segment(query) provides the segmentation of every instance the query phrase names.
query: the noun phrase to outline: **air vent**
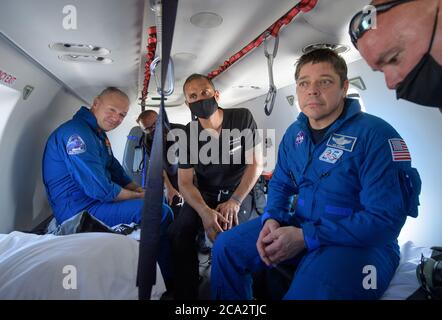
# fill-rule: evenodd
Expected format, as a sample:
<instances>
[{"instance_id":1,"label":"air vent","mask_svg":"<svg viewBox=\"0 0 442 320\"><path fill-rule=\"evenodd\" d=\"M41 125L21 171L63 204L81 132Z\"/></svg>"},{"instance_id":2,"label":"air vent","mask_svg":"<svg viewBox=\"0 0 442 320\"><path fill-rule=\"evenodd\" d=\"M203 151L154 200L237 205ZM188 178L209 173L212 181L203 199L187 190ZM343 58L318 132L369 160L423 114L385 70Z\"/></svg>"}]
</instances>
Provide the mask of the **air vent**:
<instances>
[{"instance_id":1,"label":"air vent","mask_svg":"<svg viewBox=\"0 0 442 320\"><path fill-rule=\"evenodd\" d=\"M239 86L234 86L231 88L236 89L243 89L241 90L248 89L257 90L261 90L261 87L253 85L247 86L249 85L237 85Z\"/></svg>"},{"instance_id":2,"label":"air vent","mask_svg":"<svg viewBox=\"0 0 442 320\"><path fill-rule=\"evenodd\" d=\"M366 90L366 86L364 82L361 77L357 77L349 79L349 83L357 88L361 90Z\"/></svg>"},{"instance_id":3,"label":"air vent","mask_svg":"<svg viewBox=\"0 0 442 320\"><path fill-rule=\"evenodd\" d=\"M108 55L110 52L110 50L103 47L96 46L88 44L61 43L60 42L58 43L53 43L49 45L49 48L53 50L64 52L83 54L90 55L88 54L97 55Z\"/></svg>"},{"instance_id":4,"label":"air vent","mask_svg":"<svg viewBox=\"0 0 442 320\"><path fill-rule=\"evenodd\" d=\"M303 53L307 53L314 50L321 49L330 49L335 51L336 53L341 54L349 51L350 49L348 46L340 44L320 43L316 44L309 45L307 46L302 49Z\"/></svg>"},{"instance_id":5,"label":"air vent","mask_svg":"<svg viewBox=\"0 0 442 320\"><path fill-rule=\"evenodd\" d=\"M108 64L113 63L113 59L98 56L80 55L71 54L67 54L65 55L59 56L58 58L63 61L74 62L84 62L91 63Z\"/></svg>"}]
</instances>

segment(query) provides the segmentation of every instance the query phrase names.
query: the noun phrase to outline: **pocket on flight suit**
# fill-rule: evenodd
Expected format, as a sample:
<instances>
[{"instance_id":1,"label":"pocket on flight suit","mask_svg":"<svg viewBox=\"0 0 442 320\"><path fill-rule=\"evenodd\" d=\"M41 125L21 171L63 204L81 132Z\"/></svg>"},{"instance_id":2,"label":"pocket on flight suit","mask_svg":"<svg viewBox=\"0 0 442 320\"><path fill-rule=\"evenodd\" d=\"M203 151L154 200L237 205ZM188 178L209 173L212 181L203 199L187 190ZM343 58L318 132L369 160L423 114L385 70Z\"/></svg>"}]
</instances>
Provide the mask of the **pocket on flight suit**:
<instances>
[{"instance_id":1,"label":"pocket on flight suit","mask_svg":"<svg viewBox=\"0 0 442 320\"><path fill-rule=\"evenodd\" d=\"M399 170L398 174L399 176L399 181L401 189L404 209L409 216L413 217L417 217L418 213L419 199L419 195L421 191L421 180L418 171L414 168L410 168L407 170Z\"/></svg>"}]
</instances>

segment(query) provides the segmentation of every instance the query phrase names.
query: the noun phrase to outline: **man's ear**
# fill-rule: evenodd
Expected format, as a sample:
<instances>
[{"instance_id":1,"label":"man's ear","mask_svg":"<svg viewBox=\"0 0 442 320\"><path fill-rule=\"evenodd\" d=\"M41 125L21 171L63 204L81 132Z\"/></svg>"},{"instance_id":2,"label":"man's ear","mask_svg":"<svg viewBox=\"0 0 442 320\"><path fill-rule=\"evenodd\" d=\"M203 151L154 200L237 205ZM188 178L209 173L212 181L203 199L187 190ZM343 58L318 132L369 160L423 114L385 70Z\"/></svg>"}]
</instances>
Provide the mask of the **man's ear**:
<instances>
[{"instance_id":1,"label":"man's ear","mask_svg":"<svg viewBox=\"0 0 442 320\"><path fill-rule=\"evenodd\" d=\"M93 101L93 103L91 109L92 111L92 109L96 109L97 106L99 102L99 97L95 97Z\"/></svg>"},{"instance_id":2,"label":"man's ear","mask_svg":"<svg viewBox=\"0 0 442 320\"><path fill-rule=\"evenodd\" d=\"M345 80L343 84L343 97L346 98L348 89L349 87L349 81L347 80Z\"/></svg>"},{"instance_id":3,"label":"man's ear","mask_svg":"<svg viewBox=\"0 0 442 320\"><path fill-rule=\"evenodd\" d=\"M215 100L218 102L219 102L220 96L220 92L217 90L215 90L214 95Z\"/></svg>"},{"instance_id":4,"label":"man's ear","mask_svg":"<svg viewBox=\"0 0 442 320\"><path fill-rule=\"evenodd\" d=\"M189 107L189 104L187 100L185 100L185 104Z\"/></svg>"}]
</instances>

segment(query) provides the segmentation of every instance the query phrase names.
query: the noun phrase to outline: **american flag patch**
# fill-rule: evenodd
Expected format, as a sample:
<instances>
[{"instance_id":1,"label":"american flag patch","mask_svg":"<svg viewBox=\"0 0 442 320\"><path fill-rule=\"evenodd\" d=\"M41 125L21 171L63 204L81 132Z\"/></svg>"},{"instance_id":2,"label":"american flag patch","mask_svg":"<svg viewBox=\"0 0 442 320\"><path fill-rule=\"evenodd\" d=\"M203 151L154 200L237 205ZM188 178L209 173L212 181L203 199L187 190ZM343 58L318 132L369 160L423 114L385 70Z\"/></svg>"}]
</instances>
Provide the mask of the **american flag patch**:
<instances>
[{"instance_id":1,"label":"american flag patch","mask_svg":"<svg viewBox=\"0 0 442 320\"><path fill-rule=\"evenodd\" d=\"M396 138L394 139L389 139L389 142L392 154L393 161L411 161L411 156L409 152L408 148L404 140L402 139Z\"/></svg>"}]
</instances>

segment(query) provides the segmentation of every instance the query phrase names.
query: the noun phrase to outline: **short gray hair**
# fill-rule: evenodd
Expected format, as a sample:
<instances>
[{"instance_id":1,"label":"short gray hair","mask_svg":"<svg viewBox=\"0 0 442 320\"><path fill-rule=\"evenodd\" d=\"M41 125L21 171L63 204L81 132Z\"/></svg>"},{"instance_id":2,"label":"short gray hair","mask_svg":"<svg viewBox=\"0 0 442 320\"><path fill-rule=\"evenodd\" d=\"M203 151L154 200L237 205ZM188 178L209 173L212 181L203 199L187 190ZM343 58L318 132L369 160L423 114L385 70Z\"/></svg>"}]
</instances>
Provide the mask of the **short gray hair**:
<instances>
[{"instance_id":1,"label":"short gray hair","mask_svg":"<svg viewBox=\"0 0 442 320\"><path fill-rule=\"evenodd\" d=\"M109 94L115 93L120 95L124 97L129 101L131 101L130 100L127 94L121 90L116 87L106 87L98 96L98 97L102 97Z\"/></svg>"}]
</instances>

